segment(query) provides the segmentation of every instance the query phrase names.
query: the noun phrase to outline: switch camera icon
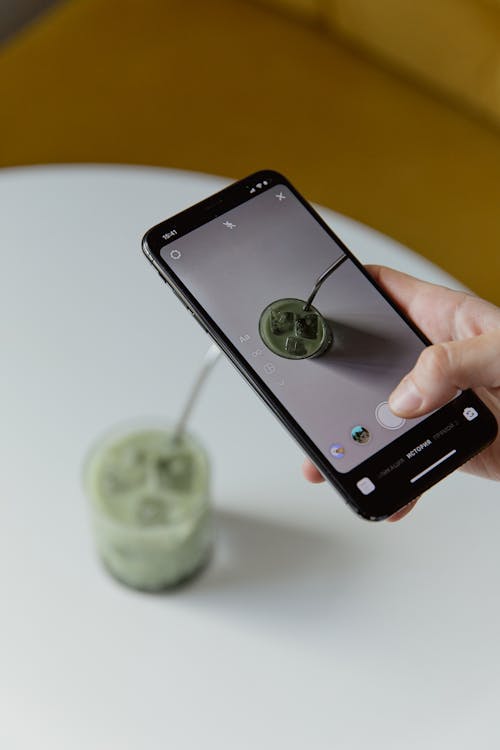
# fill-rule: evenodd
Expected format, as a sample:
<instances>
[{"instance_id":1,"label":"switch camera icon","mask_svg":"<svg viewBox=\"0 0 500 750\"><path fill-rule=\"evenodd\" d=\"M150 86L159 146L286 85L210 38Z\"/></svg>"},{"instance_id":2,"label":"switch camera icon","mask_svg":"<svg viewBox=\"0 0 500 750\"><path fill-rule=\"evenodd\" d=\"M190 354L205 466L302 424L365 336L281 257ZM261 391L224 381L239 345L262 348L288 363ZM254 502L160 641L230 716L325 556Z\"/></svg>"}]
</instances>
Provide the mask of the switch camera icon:
<instances>
[{"instance_id":1,"label":"switch camera icon","mask_svg":"<svg viewBox=\"0 0 500 750\"><path fill-rule=\"evenodd\" d=\"M463 412L463 415L467 421L471 421L478 417L478 413L475 408L471 407L466 407Z\"/></svg>"}]
</instances>

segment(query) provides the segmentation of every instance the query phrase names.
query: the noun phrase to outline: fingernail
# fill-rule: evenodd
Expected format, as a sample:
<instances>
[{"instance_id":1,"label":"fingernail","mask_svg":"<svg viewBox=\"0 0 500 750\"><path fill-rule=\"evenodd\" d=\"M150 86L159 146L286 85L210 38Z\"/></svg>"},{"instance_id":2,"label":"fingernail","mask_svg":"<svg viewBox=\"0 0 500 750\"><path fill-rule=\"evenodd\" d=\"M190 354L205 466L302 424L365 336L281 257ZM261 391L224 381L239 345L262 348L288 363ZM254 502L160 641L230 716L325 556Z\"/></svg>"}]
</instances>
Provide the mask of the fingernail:
<instances>
[{"instance_id":1,"label":"fingernail","mask_svg":"<svg viewBox=\"0 0 500 750\"><path fill-rule=\"evenodd\" d=\"M414 413L419 410L423 402L422 397L411 379L405 378L393 392L389 399L389 404L392 410L397 414L402 416Z\"/></svg>"}]
</instances>

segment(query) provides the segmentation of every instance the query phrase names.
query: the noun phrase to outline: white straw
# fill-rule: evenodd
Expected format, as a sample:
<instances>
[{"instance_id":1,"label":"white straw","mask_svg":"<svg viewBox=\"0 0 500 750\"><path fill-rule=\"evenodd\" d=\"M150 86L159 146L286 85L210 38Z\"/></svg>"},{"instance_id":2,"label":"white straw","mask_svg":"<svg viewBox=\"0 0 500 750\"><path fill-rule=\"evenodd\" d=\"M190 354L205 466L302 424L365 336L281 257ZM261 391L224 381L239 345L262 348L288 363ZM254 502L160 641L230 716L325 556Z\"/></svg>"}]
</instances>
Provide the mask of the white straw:
<instances>
[{"instance_id":1,"label":"white straw","mask_svg":"<svg viewBox=\"0 0 500 750\"><path fill-rule=\"evenodd\" d=\"M180 439L184 432L189 418L198 396L205 381L208 375L218 360L222 353L217 344L212 343L205 355L200 369L197 374L180 417L174 429L173 440L176 441Z\"/></svg>"}]
</instances>

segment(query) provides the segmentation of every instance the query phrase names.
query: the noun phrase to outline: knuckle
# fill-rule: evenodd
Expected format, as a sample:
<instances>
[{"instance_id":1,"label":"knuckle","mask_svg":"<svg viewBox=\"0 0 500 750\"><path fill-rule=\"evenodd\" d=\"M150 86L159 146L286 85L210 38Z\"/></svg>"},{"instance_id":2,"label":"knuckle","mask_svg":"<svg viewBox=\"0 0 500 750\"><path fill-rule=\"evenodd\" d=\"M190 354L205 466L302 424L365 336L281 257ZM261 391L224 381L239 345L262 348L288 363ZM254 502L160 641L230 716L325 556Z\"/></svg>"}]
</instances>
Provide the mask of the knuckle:
<instances>
[{"instance_id":1,"label":"knuckle","mask_svg":"<svg viewBox=\"0 0 500 750\"><path fill-rule=\"evenodd\" d=\"M433 377L442 378L449 374L451 367L449 348L444 344L440 343L429 347L424 350L420 356L420 364L427 374Z\"/></svg>"}]
</instances>

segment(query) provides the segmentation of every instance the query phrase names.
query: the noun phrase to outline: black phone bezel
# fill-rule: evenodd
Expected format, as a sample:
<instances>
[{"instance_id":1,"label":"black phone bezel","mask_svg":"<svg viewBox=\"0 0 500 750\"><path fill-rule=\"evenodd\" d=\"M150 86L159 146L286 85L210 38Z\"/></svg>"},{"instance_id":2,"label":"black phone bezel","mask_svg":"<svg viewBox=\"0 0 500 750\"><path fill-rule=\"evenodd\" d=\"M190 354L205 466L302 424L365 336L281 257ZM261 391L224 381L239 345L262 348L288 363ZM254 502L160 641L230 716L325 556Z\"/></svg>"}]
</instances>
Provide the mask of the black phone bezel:
<instances>
[{"instance_id":1,"label":"black phone bezel","mask_svg":"<svg viewBox=\"0 0 500 750\"><path fill-rule=\"evenodd\" d=\"M238 370L304 450L322 474L340 493L354 511L366 520L382 520L392 515L472 457L495 438L498 428L496 419L472 391L465 392L347 473L337 472L312 440L281 403L257 372L250 367L234 345L186 287L169 264L160 255L161 250L170 243L277 185L285 185L346 254L359 270L422 341L426 345L430 345L430 341L376 282L357 258L285 176L273 170L261 170L231 184L214 194L152 227L144 236L142 242L143 252L156 269L163 281L167 282L180 300L215 341ZM425 435L424 426L431 430L450 419L456 419L465 404L480 408L480 418L468 431L470 447L435 470L410 491L401 481L391 479L390 487L379 484L376 492L365 496L356 489L356 481L375 467L382 454L387 455L384 461L391 460L387 453L396 445L395 455L407 449ZM259 182L268 184L251 194L251 189ZM381 498L381 489L391 489L388 494ZM395 499L393 495L404 492L402 500ZM419 460L413 465L416 472L419 467ZM429 460L433 457L431 451L425 459Z\"/></svg>"}]
</instances>

